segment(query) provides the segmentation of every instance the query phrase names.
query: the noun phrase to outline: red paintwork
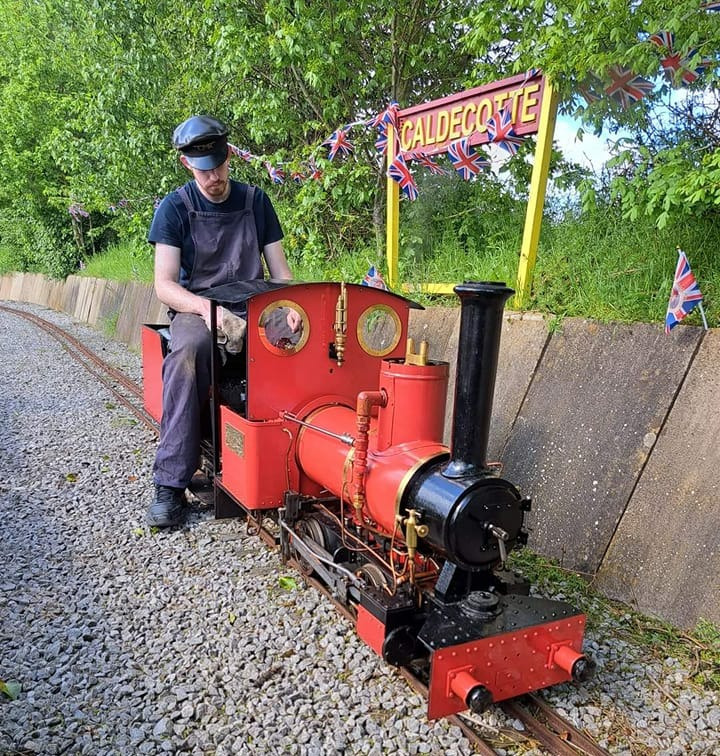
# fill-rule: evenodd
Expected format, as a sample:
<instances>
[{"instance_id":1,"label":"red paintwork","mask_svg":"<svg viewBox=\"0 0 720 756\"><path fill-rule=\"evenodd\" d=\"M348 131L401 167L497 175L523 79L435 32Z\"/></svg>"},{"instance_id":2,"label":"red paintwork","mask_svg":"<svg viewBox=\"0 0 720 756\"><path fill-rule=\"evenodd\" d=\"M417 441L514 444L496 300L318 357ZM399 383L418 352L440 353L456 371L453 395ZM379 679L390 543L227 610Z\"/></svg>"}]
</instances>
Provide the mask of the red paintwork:
<instances>
[{"instance_id":1,"label":"red paintwork","mask_svg":"<svg viewBox=\"0 0 720 756\"><path fill-rule=\"evenodd\" d=\"M584 615L576 615L559 621L542 624L434 651L431 658L431 674L428 695L428 719L434 719L451 715L466 709L464 697L476 683L487 687L496 702L571 680L571 674L558 663L564 657L578 659L582 654L582 645L586 619Z\"/></svg>"},{"instance_id":2,"label":"red paintwork","mask_svg":"<svg viewBox=\"0 0 720 756\"><path fill-rule=\"evenodd\" d=\"M381 304L391 307L399 316L401 331L397 346L387 357L403 358L406 348L409 301L384 291L365 286L347 285L347 327L344 364L340 366L329 355L329 346L335 340L334 327L336 306L341 286L336 283L301 284L256 295L248 303L247 349L248 353L248 420L276 419L282 411L293 411L319 397L332 394L354 407L358 392L378 387L379 358L363 351L357 338L356 325L362 313L370 306ZM264 345L259 324L265 307L279 299L294 303L307 313L310 325L309 337L303 348L294 354L280 354L272 352Z\"/></svg>"},{"instance_id":3,"label":"red paintwork","mask_svg":"<svg viewBox=\"0 0 720 756\"><path fill-rule=\"evenodd\" d=\"M356 629L358 636L380 656L382 657L383 653L383 646L385 638L385 625L364 607L360 604L357 609Z\"/></svg>"},{"instance_id":4,"label":"red paintwork","mask_svg":"<svg viewBox=\"0 0 720 756\"><path fill-rule=\"evenodd\" d=\"M395 527L396 499L409 470L414 468L418 462L447 456L447 447L434 441L420 440L388 448L381 453L368 450L368 467L365 480L366 502L363 512L390 535ZM352 467L347 461L351 448L333 438L304 428L299 434L297 446L297 462L307 476L348 503L346 507L350 511L350 486ZM346 407L335 406L318 410L310 416L309 421L334 433L354 435L356 412ZM377 419L372 419L370 429L371 439L377 434Z\"/></svg>"},{"instance_id":5,"label":"red paintwork","mask_svg":"<svg viewBox=\"0 0 720 756\"><path fill-rule=\"evenodd\" d=\"M160 422L162 413L162 364L164 356L161 336L157 330L160 326L143 325L141 333L143 384L143 397L145 410L158 422Z\"/></svg>"},{"instance_id":6,"label":"red paintwork","mask_svg":"<svg viewBox=\"0 0 720 756\"><path fill-rule=\"evenodd\" d=\"M283 422L279 420L260 422L250 422L223 405L220 417L222 468L221 482L225 490L232 495L246 508L252 510L276 508L282 506L284 491L291 489L296 490L298 475L295 465L291 478L278 472L288 469L291 438L283 429Z\"/></svg>"},{"instance_id":7,"label":"red paintwork","mask_svg":"<svg viewBox=\"0 0 720 756\"><path fill-rule=\"evenodd\" d=\"M413 441L423 440L442 443L449 368L447 363L422 366L410 365L383 360L380 372L380 387L387 396L387 404L378 410L377 434L371 439L370 449L382 452L390 447Z\"/></svg>"}]
</instances>

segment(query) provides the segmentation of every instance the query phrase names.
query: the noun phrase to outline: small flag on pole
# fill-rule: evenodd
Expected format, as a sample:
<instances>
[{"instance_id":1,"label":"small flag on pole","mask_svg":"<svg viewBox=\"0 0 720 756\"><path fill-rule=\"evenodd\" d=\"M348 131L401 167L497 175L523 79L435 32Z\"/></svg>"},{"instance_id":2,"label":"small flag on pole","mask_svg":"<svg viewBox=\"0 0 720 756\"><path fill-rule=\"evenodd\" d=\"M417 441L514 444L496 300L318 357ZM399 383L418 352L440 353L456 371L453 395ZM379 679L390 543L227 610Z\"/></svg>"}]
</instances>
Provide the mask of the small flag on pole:
<instances>
[{"instance_id":1,"label":"small flag on pole","mask_svg":"<svg viewBox=\"0 0 720 756\"><path fill-rule=\"evenodd\" d=\"M675 272L671 295L668 306L665 322L665 333L669 334L672 328L687 316L696 306L700 307L706 331L707 325L702 307L703 296L684 252L678 248L679 257Z\"/></svg>"},{"instance_id":2,"label":"small flag on pole","mask_svg":"<svg viewBox=\"0 0 720 756\"><path fill-rule=\"evenodd\" d=\"M386 290L388 288L381 274L374 265L369 268L362 281L361 284L368 287Z\"/></svg>"}]
</instances>

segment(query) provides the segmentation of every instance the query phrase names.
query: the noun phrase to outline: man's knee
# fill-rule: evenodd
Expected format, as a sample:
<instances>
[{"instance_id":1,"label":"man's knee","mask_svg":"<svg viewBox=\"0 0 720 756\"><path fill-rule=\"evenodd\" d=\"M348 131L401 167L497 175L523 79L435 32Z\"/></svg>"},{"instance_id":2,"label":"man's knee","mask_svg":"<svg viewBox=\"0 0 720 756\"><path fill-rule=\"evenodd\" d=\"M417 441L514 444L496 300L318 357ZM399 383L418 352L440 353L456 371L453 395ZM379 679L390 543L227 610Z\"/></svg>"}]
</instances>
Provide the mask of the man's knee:
<instances>
[{"instance_id":1,"label":"man's knee","mask_svg":"<svg viewBox=\"0 0 720 756\"><path fill-rule=\"evenodd\" d=\"M170 329L171 336L170 349L178 355L182 354L182 360L191 364L197 359L202 361L209 360L211 352L211 336L202 318L198 315L187 313L179 313L174 317Z\"/></svg>"}]
</instances>

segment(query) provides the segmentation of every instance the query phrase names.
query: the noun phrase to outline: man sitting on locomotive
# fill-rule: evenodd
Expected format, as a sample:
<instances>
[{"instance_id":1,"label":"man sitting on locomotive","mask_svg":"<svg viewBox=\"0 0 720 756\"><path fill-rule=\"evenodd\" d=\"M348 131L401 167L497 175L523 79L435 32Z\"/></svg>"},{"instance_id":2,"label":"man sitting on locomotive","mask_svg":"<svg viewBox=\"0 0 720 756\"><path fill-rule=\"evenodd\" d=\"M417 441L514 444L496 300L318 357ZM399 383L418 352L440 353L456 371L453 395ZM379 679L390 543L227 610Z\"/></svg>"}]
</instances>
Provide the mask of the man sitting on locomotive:
<instances>
[{"instance_id":1,"label":"man sitting on locomotive","mask_svg":"<svg viewBox=\"0 0 720 756\"><path fill-rule=\"evenodd\" d=\"M193 180L167 195L157 207L147 239L155 247L154 284L157 297L169 307L171 350L162 364L163 408L159 444L153 470L155 495L147 514L148 524L160 527L176 525L182 520L185 501L184 492L197 468L201 436L201 415L210 387L211 338L210 333L210 301L195 293L220 284L264 278L262 257L272 278L289 281L292 276L282 245L283 232L270 199L261 189L229 179L230 148L227 141L228 129L222 122L207 116L193 116L179 125L173 133L173 144L181 162L193 175ZM297 331L299 316L290 310L287 325ZM222 327L223 310L218 308L218 328Z\"/></svg>"}]
</instances>

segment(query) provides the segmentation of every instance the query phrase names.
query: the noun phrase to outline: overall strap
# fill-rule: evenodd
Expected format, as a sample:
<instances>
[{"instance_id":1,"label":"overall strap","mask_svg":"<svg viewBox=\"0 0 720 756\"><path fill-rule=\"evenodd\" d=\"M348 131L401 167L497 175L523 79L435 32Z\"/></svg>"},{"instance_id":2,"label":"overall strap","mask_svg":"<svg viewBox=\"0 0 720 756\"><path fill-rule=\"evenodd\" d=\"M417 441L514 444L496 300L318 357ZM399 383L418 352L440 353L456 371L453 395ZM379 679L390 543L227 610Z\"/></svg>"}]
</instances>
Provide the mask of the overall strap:
<instances>
[{"instance_id":1,"label":"overall strap","mask_svg":"<svg viewBox=\"0 0 720 756\"><path fill-rule=\"evenodd\" d=\"M189 214L195 210L186 189L185 185L182 185L177 191L179 195L186 207Z\"/></svg>"},{"instance_id":2,"label":"overall strap","mask_svg":"<svg viewBox=\"0 0 720 756\"><path fill-rule=\"evenodd\" d=\"M255 187L251 185L248 185L246 194L245 205L245 210L252 210L253 208L254 199Z\"/></svg>"}]
</instances>

